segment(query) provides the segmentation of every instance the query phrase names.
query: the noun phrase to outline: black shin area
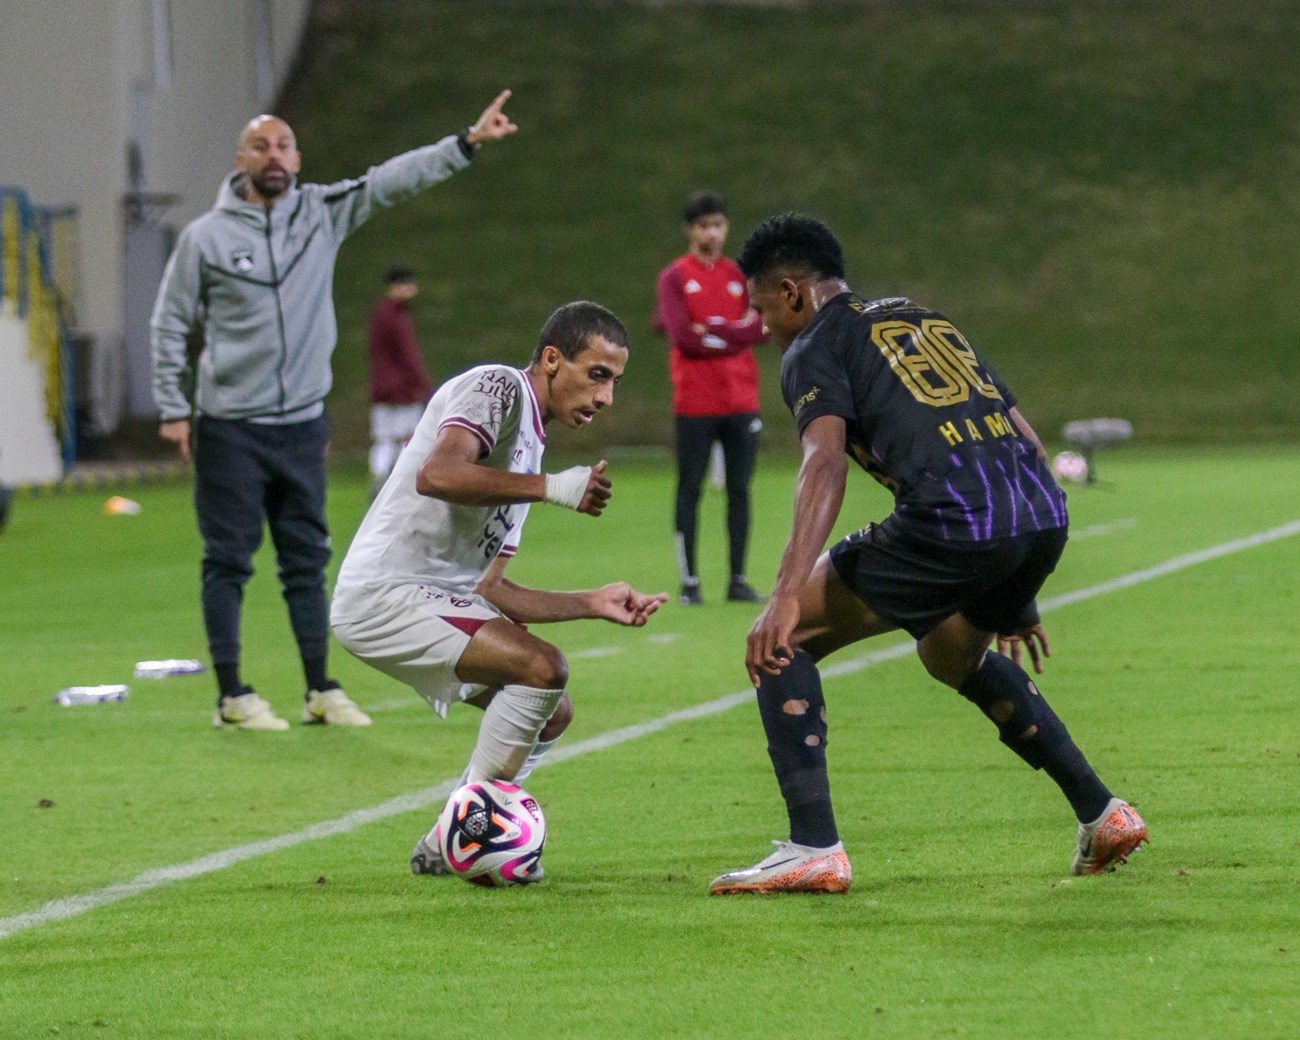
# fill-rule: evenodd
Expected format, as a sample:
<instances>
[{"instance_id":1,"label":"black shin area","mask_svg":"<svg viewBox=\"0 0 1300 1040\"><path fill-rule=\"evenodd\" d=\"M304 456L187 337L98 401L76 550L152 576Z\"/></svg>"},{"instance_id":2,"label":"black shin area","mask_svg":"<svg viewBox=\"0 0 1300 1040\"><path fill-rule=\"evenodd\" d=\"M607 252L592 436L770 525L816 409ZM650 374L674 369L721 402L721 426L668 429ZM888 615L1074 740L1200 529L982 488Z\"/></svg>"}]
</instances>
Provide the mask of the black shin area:
<instances>
[{"instance_id":1,"label":"black shin area","mask_svg":"<svg viewBox=\"0 0 1300 1040\"><path fill-rule=\"evenodd\" d=\"M828 730L820 677L812 656L798 650L790 664L778 676L764 675L757 692L758 704L768 743L768 750L789 817L792 842L814 847L827 847L839 841L830 796L825 751Z\"/></svg>"},{"instance_id":2,"label":"black shin area","mask_svg":"<svg viewBox=\"0 0 1300 1040\"><path fill-rule=\"evenodd\" d=\"M989 651L980 666L959 688L961 695L976 705L998 728L1001 740L1034 769L1043 770L1057 782L1080 819L1091 820L1100 815L1111 796L1071 738L1065 726L1040 694L1035 684L1021 668L1005 656Z\"/></svg>"},{"instance_id":3,"label":"black shin area","mask_svg":"<svg viewBox=\"0 0 1300 1040\"><path fill-rule=\"evenodd\" d=\"M1000 740L1036 770L1044 766L1043 750L1059 732L1068 738L1062 725L1025 672L1004 656L990 651L985 656L980 666L959 688L961 695L976 705L999 728Z\"/></svg>"}]
</instances>

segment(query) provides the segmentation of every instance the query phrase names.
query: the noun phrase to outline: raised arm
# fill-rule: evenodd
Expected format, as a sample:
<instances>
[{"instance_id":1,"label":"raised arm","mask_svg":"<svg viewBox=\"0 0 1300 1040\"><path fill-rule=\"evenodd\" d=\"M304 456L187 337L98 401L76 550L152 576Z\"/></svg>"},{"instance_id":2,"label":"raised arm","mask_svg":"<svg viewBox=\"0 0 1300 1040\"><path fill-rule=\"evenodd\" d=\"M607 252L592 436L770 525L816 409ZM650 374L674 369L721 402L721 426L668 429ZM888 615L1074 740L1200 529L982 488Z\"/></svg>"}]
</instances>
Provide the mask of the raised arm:
<instances>
[{"instance_id":1,"label":"raised arm","mask_svg":"<svg viewBox=\"0 0 1300 1040\"><path fill-rule=\"evenodd\" d=\"M323 194L334 235L341 240L372 216L377 208L387 207L442 181L469 165L475 152L486 142L499 140L516 132L519 128L502 110L512 93L505 89L492 101L474 123L459 134L448 135L437 142L396 156L372 168L359 178L342 181L323 187Z\"/></svg>"},{"instance_id":2,"label":"raised arm","mask_svg":"<svg viewBox=\"0 0 1300 1040\"><path fill-rule=\"evenodd\" d=\"M482 443L474 433L462 427L448 425L440 431L431 450L417 472L416 490L420 494L461 505L482 506L544 502L561 505L595 516L600 515L611 495L611 482L605 475L606 464L603 460L594 467L576 466L557 474L508 472L479 464Z\"/></svg>"},{"instance_id":3,"label":"raised arm","mask_svg":"<svg viewBox=\"0 0 1300 1040\"><path fill-rule=\"evenodd\" d=\"M518 126L502 111L513 92L507 88L501 92L485 109L474 124L463 134L467 144L477 146L484 142L498 140L517 132Z\"/></svg>"},{"instance_id":4,"label":"raised arm","mask_svg":"<svg viewBox=\"0 0 1300 1040\"><path fill-rule=\"evenodd\" d=\"M417 472L416 489L419 494L461 505L482 506L542 502L545 498L545 475L504 471L479 464L482 442L470 431L458 426L447 426L440 431L432 448Z\"/></svg>"}]
</instances>

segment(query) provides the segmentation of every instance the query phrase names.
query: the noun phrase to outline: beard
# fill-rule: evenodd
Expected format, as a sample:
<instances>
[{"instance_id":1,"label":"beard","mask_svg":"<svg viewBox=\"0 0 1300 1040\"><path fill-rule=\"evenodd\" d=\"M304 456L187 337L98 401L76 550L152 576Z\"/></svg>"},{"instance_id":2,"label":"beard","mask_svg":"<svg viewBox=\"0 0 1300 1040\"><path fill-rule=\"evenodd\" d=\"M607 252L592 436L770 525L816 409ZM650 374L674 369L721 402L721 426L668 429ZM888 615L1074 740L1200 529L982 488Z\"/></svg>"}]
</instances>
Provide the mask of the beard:
<instances>
[{"instance_id":1,"label":"beard","mask_svg":"<svg viewBox=\"0 0 1300 1040\"><path fill-rule=\"evenodd\" d=\"M248 179L261 197L269 201L277 198L286 192L291 182L290 174L282 170L265 170L257 175L248 174Z\"/></svg>"}]
</instances>

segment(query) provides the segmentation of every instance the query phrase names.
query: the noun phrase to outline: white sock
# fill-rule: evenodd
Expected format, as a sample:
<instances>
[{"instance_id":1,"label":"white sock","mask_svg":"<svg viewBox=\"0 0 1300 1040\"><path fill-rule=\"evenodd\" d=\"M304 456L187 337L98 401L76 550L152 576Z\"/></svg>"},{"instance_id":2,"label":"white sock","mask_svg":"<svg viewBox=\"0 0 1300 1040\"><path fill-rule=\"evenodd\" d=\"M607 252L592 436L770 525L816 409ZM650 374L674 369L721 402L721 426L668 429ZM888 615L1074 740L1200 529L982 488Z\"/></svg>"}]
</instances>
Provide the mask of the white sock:
<instances>
[{"instance_id":1,"label":"white sock","mask_svg":"<svg viewBox=\"0 0 1300 1040\"><path fill-rule=\"evenodd\" d=\"M560 739L557 737L549 741L538 741L520 769L514 779L514 783L522 785L523 780L527 778L537 766L542 758L555 744Z\"/></svg>"},{"instance_id":2,"label":"white sock","mask_svg":"<svg viewBox=\"0 0 1300 1040\"><path fill-rule=\"evenodd\" d=\"M519 685L506 685L492 700L485 710L476 745L465 774L466 780L471 781L494 778L515 781L538 746L538 735L554 711L564 691L536 689Z\"/></svg>"}]
</instances>

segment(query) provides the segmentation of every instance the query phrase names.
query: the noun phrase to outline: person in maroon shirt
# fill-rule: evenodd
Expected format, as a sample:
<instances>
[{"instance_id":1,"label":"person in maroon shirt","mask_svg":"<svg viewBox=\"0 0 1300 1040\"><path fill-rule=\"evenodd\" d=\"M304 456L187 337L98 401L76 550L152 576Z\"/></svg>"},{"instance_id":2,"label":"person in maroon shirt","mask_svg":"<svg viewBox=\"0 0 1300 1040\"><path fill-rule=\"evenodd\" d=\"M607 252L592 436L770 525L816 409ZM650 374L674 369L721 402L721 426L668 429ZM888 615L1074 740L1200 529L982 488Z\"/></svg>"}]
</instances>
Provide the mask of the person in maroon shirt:
<instances>
[{"instance_id":1,"label":"person in maroon shirt","mask_svg":"<svg viewBox=\"0 0 1300 1040\"><path fill-rule=\"evenodd\" d=\"M678 562L682 580L681 603L691 606L703 603L696 562L696 532L700 494L714 443L720 443L724 462L731 575L726 599L752 603L764 600L744 578L750 522L750 490L761 423L759 417L758 367L752 348L765 339L762 321L750 305L743 273L722 253L728 229L725 198L715 193L699 191L689 195L682 214L689 251L659 272L653 328L669 338L669 371L673 386L678 479L674 511Z\"/></svg>"},{"instance_id":2,"label":"person in maroon shirt","mask_svg":"<svg viewBox=\"0 0 1300 1040\"><path fill-rule=\"evenodd\" d=\"M412 434L435 387L424 365L417 341L409 306L419 289L412 270L396 267L388 271L386 291L372 309L369 327L369 347L371 366L371 449L369 459L372 488L377 491L391 471L402 448Z\"/></svg>"}]
</instances>

